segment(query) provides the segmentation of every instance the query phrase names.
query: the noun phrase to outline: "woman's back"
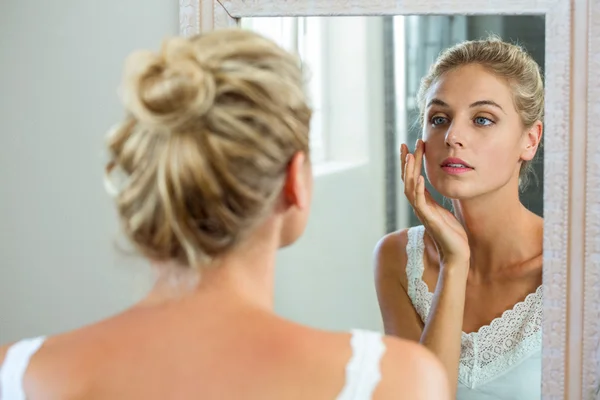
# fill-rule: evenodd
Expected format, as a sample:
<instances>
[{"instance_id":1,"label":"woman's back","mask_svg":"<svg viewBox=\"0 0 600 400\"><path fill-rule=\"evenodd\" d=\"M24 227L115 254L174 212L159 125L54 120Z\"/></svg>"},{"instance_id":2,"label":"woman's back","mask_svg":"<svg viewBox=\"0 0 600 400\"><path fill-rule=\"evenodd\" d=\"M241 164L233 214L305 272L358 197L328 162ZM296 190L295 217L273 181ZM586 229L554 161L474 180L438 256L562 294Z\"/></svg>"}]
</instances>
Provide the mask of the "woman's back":
<instances>
[{"instance_id":1,"label":"woman's back","mask_svg":"<svg viewBox=\"0 0 600 400\"><path fill-rule=\"evenodd\" d=\"M399 393L411 399L447 399L445 378L437 361L432 356L415 344L387 338L372 332L332 333L311 329L280 319L263 310L234 305L220 305L210 310L197 309L190 301L189 305L175 303L150 307L139 306L113 318L79 330L47 339L33 356L23 381L23 387L28 399L184 399L200 398L209 399L380 399L397 398ZM2 376L10 366L6 364L2 370ZM4 400L19 400L12 397L0 398Z\"/></svg>"}]
</instances>

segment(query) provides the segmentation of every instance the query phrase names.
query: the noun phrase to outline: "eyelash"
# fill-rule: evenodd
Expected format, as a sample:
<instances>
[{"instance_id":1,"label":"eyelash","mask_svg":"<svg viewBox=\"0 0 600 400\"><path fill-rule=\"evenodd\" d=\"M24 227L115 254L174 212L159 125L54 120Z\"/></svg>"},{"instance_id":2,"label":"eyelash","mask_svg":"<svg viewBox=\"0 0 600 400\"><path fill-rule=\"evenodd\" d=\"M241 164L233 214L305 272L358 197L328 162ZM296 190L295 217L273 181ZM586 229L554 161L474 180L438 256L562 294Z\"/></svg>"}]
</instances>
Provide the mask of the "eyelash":
<instances>
[{"instance_id":1,"label":"eyelash","mask_svg":"<svg viewBox=\"0 0 600 400\"><path fill-rule=\"evenodd\" d=\"M478 117L475 117L474 120L481 119L485 120L489 122L489 124L476 124L483 127L484 127L493 125L496 122L491 119L486 117L480 117L482 116ZM430 123L435 127L439 126L439 124L435 124L435 120L438 119L442 119L446 121L447 121L447 118L439 116L435 116L430 119Z\"/></svg>"}]
</instances>

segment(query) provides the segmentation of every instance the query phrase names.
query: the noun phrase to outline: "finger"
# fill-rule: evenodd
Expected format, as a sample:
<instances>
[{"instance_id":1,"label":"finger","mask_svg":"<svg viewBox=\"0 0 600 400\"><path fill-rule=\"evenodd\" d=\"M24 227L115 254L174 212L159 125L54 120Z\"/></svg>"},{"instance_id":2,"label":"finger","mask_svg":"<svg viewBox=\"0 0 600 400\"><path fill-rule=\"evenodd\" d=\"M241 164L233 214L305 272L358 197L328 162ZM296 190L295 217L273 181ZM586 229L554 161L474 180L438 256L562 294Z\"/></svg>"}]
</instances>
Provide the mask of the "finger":
<instances>
[{"instance_id":1,"label":"finger","mask_svg":"<svg viewBox=\"0 0 600 400\"><path fill-rule=\"evenodd\" d=\"M430 217L430 208L426 201L424 184L424 180L422 176L418 176L415 189L415 206L419 213L425 218Z\"/></svg>"},{"instance_id":2,"label":"finger","mask_svg":"<svg viewBox=\"0 0 600 400\"><path fill-rule=\"evenodd\" d=\"M417 176L421 175L422 163L423 156L424 152L424 144L422 140L418 138L414 155L415 157L415 168L414 172L416 176Z\"/></svg>"},{"instance_id":3,"label":"finger","mask_svg":"<svg viewBox=\"0 0 600 400\"><path fill-rule=\"evenodd\" d=\"M445 208L440 204L436 201L426 186L424 189L425 195L426 200L430 207L444 209L445 211Z\"/></svg>"},{"instance_id":4,"label":"finger","mask_svg":"<svg viewBox=\"0 0 600 400\"><path fill-rule=\"evenodd\" d=\"M437 204L436 200L434 199L429 190L425 186L425 195L426 199L430 204L433 203Z\"/></svg>"},{"instance_id":5,"label":"finger","mask_svg":"<svg viewBox=\"0 0 600 400\"><path fill-rule=\"evenodd\" d=\"M408 153L408 149L406 145L404 144L402 144L400 150L400 155L401 175L401 179L404 180L405 165L407 153Z\"/></svg>"},{"instance_id":6,"label":"finger","mask_svg":"<svg viewBox=\"0 0 600 400\"><path fill-rule=\"evenodd\" d=\"M432 213L434 213L439 216L442 217L447 213L453 214L446 209L446 208L436 201L427 189L426 187L425 190L424 196L428 206ZM445 218L441 218L444 220L445 222Z\"/></svg>"},{"instance_id":7,"label":"finger","mask_svg":"<svg viewBox=\"0 0 600 400\"><path fill-rule=\"evenodd\" d=\"M445 223L447 224L454 229L461 223L459 221L453 213L446 209L442 209L444 210L441 210L440 215Z\"/></svg>"},{"instance_id":8,"label":"finger","mask_svg":"<svg viewBox=\"0 0 600 400\"><path fill-rule=\"evenodd\" d=\"M420 175L417 179L415 194L416 192L415 201L415 208L421 221L422 221L426 228L431 230L435 232L438 226L439 226L438 215L432 208L428 203L426 199L424 177Z\"/></svg>"},{"instance_id":9,"label":"finger","mask_svg":"<svg viewBox=\"0 0 600 400\"><path fill-rule=\"evenodd\" d=\"M405 169L404 174L404 188L405 194L412 206L414 206L415 189L414 170L414 156L409 153L406 157Z\"/></svg>"}]
</instances>

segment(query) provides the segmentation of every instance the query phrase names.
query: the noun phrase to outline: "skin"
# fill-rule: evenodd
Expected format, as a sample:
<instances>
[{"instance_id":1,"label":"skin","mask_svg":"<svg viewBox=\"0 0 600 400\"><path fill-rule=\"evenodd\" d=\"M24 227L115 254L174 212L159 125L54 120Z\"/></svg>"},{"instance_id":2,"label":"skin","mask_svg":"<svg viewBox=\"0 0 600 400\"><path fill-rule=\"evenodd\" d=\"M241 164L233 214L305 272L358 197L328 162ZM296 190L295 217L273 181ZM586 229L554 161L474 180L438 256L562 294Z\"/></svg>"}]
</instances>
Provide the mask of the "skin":
<instances>
[{"instance_id":1,"label":"skin","mask_svg":"<svg viewBox=\"0 0 600 400\"><path fill-rule=\"evenodd\" d=\"M156 286L143 301L119 315L75 331L51 337L33 357L25 377L24 387L30 400L77 399L193 399L332 399L338 395L345 383L345 367L351 357L350 334L333 333L305 327L278 317L273 311L275 256L278 249L292 244L301 236L308 218L313 183L310 164L301 152L291 161L280 198L272 213L247 241L219 260L219 267L204 270L200 284L182 274L182 287L169 286L166 278L173 265L156 265L159 277ZM420 400L450 399L447 380L441 363L427 349L412 342L387 336L384 340L386 348L381 364L382 379L375 391L374 399L385 400L403 397ZM0 364L8 349L0 346Z\"/></svg>"},{"instance_id":2,"label":"skin","mask_svg":"<svg viewBox=\"0 0 600 400\"><path fill-rule=\"evenodd\" d=\"M460 352L461 332L475 332L535 291L542 284L542 250L543 220L520 204L518 193L519 170L522 162L534 159L542 134L542 123L538 121L528 128L523 125L512 100L512 93L508 82L478 65L467 65L446 73L432 85L427 95L424 119L423 141L419 140L414 154L409 153L405 144L401 150L402 174L406 196L418 217L426 228L423 279L434 296L429 318L424 324L415 310L407 293L408 286L406 273L408 230L403 230L387 235L378 243L375 253L375 282L386 333L422 343L435 353L443 363L450 380L452 393L456 393ZM437 204L425 189L421 168L422 160L428 178L436 190L452 200L455 213L451 213ZM459 157L475 168L463 175L449 175L440 168L446 157Z\"/></svg>"}]
</instances>

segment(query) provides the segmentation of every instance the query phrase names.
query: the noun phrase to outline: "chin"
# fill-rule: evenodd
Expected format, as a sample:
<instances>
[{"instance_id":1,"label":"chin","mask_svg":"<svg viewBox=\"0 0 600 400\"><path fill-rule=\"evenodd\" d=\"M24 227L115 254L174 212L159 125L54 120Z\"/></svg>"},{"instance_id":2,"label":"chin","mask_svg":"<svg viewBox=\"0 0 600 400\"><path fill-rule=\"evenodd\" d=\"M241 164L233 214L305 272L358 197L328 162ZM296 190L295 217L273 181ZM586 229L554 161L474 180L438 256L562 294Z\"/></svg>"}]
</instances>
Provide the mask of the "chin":
<instances>
[{"instance_id":1,"label":"chin","mask_svg":"<svg viewBox=\"0 0 600 400\"><path fill-rule=\"evenodd\" d=\"M455 181L436 181L431 182L434 189L440 194L446 198L453 200L464 200L472 198L476 196L470 185L465 182Z\"/></svg>"},{"instance_id":2,"label":"chin","mask_svg":"<svg viewBox=\"0 0 600 400\"><path fill-rule=\"evenodd\" d=\"M476 196L474 196L470 195L459 192L440 192L441 195L446 198L452 200L467 200L472 198Z\"/></svg>"}]
</instances>

